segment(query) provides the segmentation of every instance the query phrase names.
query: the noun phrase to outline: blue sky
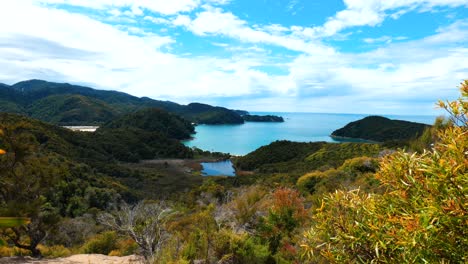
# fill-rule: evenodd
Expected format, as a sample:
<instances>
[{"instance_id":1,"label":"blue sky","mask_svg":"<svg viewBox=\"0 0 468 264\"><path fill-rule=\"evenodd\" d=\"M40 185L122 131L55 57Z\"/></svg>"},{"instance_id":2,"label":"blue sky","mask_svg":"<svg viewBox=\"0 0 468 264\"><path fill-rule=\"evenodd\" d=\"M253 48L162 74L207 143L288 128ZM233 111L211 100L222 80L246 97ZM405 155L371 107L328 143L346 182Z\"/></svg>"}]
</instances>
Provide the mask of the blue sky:
<instances>
[{"instance_id":1,"label":"blue sky","mask_svg":"<svg viewBox=\"0 0 468 264\"><path fill-rule=\"evenodd\" d=\"M82 84L97 88L123 91L135 95L186 103L194 101L253 111L280 111L431 115L439 112L433 107L437 99L452 99L458 96L457 85L468 76L468 0L218 0L12 0L0 2L0 82L10 84L27 79L35 79Z\"/></svg>"}]
</instances>

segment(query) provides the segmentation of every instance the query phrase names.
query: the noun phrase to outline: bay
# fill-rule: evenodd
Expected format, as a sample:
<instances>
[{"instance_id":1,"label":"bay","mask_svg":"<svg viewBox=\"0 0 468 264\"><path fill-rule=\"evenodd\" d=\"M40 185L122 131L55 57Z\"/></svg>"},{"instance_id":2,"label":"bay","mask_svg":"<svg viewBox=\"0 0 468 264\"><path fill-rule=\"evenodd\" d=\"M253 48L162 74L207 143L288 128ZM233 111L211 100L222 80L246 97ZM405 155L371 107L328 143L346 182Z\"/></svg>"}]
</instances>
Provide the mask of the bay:
<instances>
[{"instance_id":1,"label":"bay","mask_svg":"<svg viewBox=\"0 0 468 264\"><path fill-rule=\"evenodd\" d=\"M255 112L254 114L265 115L269 114L282 116L286 121L282 123L254 122L249 122L239 125L198 125L192 140L184 141L184 144L189 147L196 147L207 151L229 153L235 155L244 155L249 153L262 146L267 145L277 140L287 140L301 142L312 142L316 141L335 142L339 142L329 136L333 131L342 127L349 123L363 118L370 115L362 114L335 114L313 113L285 113ZM436 116L415 115L413 116L383 115L389 118L430 124L434 123Z\"/></svg>"}]
</instances>

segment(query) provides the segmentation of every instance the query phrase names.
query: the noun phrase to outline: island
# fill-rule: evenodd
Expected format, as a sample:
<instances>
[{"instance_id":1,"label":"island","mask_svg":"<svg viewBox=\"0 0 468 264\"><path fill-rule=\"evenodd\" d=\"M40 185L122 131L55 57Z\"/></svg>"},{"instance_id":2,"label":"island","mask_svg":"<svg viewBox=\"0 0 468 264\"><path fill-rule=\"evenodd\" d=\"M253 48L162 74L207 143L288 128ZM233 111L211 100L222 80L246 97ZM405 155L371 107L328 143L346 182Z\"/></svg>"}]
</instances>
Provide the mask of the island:
<instances>
[{"instance_id":1,"label":"island","mask_svg":"<svg viewBox=\"0 0 468 264\"><path fill-rule=\"evenodd\" d=\"M394 120L380 116L369 116L359 120L355 121L348 124L342 128L335 130L331 135L331 137L339 139L340 138L349 138L369 140L379 142L393 141L410 140L422 135L425 130L431 127L430 125L419 123L400 120Z\"/></svg>"},{"instance_id":2,"label":"island","mask_svg":"<svg viewBox=\"0 0 468 264\"><path fill-rule=\"evenodd\" d=\"M243 115L242 118L243 116L244 121L249 122L284 122L284 121L283 117L279 116L271 115L262 115L264 116L258 115Z\"/></svg>"}]
</instances>

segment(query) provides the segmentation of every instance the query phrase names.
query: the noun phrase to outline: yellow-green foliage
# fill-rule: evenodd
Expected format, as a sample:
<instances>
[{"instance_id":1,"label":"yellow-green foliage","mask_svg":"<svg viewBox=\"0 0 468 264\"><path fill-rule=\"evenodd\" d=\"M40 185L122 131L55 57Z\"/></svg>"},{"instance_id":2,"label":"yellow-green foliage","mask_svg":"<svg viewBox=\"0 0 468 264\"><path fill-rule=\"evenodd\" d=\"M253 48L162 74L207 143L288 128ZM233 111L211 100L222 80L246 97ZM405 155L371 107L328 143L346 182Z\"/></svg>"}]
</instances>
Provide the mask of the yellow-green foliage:
<instances>
[{"instance_id":1,"label":"yellow-green foliage","mask_svg":"<svg viewBox=\"0 0 468 264\"><path fill-rule=\"evenodd\" d=\"M260 244L254 237L252 237L245 233L241 234L236 234L227 229L223 229L216 233L214 244L214 250L216 259L226 262L231 263L265 263L265 262L269 255L268 246Z\"/></svg>"},{"instance_id":2,"label":"yellow-green foliage","mask_svg":"<svg viewBox=\"0 0 468 264\"><path fill-rule=\"evenodd\" d=\"M39 245L38 248L41 252L44 257L49 258L53 258L66 257L72 255L72 251L62 245L58 245L50 246Z\"/></svg>"},{"instance_id":3,"label":"yellow-green foliage","mask_svg":"<svg viewBox=\"0 0 468 264\"><path fill-rule=\"evenodd\" d=\"M298 179L297 184L296 184L299 189L303 191L308 191L306 192L314 193L316 189L315 188L316 185L320 182L326 177L324 172L318 171L313 171L315 172L308 173Z\"/></svg>"},{"instance_id":4,"label":"yellow-green foliage","mask_svg":"<svg viewBox=\"0 0 468 264\"><path fill-rule=\"evenodd\" d=\"M359 157L355 158L349 159L344 162L342 166L339 167L339 170L345 171L353 173L361 173L372 172L370 173L376 172L379 166L379 162L376 158L364 157Z\"/></svg>"},{"instance_id":5,"label":"yellow-green foliage","mask_svg":"<svg viewBox=\"0 0 468 264\"><path fill-rule=\"evenodd\" d=\"M180 259L190 260L201 259L209 260L210 254L212 250L212 243L218 228L213 215L215 207L211 204L205 208L198 211L192 214L182 216L168 225L169 232L173 234L173 239L178 241L180 249L178 253Z\"/></svg>"},{"instance_id":6,"label":"yellow-green foliage","mask_svg":"<svg viewBox=\"0 0 468 264\"><path fill-rule=\"evenodd\" d=\"M30 223L30 219L29 218L21 217L0 217L0 228L8 228L20 226Z\"/></svg>"},{"instance_id":7,"label":"yellow-green foliage","mask_svg":"<svg viewBox=\"0 0 468 264\"><path fill-rule=\"evenodd\" d=\"M79 250L81 253L90 254L102 254L112 256L125 256L133 254L137 251L138 247L135 241L129 238L122 238L117 235L115 231L107 231L97 235L88 240Z\"/></svg>"},{"instance_id":8,"label":"yellow-green foliage","mask_svg":"<svg viewBox=\"0 0 468 264\"><path fill-rule=\"evenodd\" d=\"M468 231L468 104L468 85L466 81L462 91L462 98L456 103L451 102L441 106L448 109L452 116L452 125L438 132L435 146L433 151L420 154L400 151L383 159L376 177L381 181L386 192L382 194L367 194L357 190L348 192L339 191L324 197L322 205L313 216L313 226L304 234L303 253L305 262L324 262L345 263L349 262L416 263L468 263Z\"/></svg>"},{"instance_id":9,"label":"yellow-green foliage","mask_svg":"<svg viewBox=\"0 0 468 264\"><path fill-rule=\"evenodd\" d=\"M230 207L238 223L243 225L248 224L252 225L252 221L254 221L255 216L258 212L265 211L265 205L263 199L267 193L262 187L258 186L250 186L242 192L230 203Z\"/></svg>"},{"instance_id":10,"label":"yellow-green foliage","mask_svg":"<svg viewBox=\"0 0 468 264\"><path fill-rule=\"evenodd\" d=\"M312 154L306 158L306 162L321 164L327 164L329 165L334 163L334 161L338 162L355 157L356 155L365 156L374 156L378 154L381 150L380 145L376 144L350 143L343 143L339 144L328 144L326 145L318 151Z\"/></svg>"},{"instance_id":11,"label":"yellow-green foliage","mask_svg":"<svg viewBox=\"0 0 468 264\"><path fill-rule=\"evenodd\" d=\"M109 256L125 256L134 254L137 250L138 249L138 245L134 240L130 239L123 239L117 241L117 249L112 250L109 254Z\"/></svg>"},{"instance_id":12,"label":"yellow-green foliage","mask_svg":"<svg viewBox=\"0 0 468 264\"><path fill-rule=\"evenodd\" d=\"M331 169L324 171L314 171L306 174L299 178L296 184L297 187L302 191L317 195L328 193L340 188L348 189L357 188L370 189L370 187L376 183L373 174L377 171L379 164L377 158L361 157L348 159L337 169Z\"/></svg>"},{"instance_id":13,"label":"yellow-green foliage","mask_svg":"<svg viewBox=\"0 0 468 264\"><path fill-rule=\"evenodd\" d=\"M97 254L101 254L108 255L111 251L119 249L118 248L117 238L118 239L116 232L112 231L108 231L101 234L99 234L92 238L84 244L81 250L83 253L90 254L94 253Z\"/></svg>"},{"instance_id":14,"label":"yellow-green foliage","mask_svg":"<svg viewBox=\"0 0 468 264\"><path fill-rule=\"evenodd\" d=\"M30 255L30 251L25 249L21 249L16 247L2 246L0 246L0 257L4 257L21 256L25 256Z\"/></svg>"}]
</instances>

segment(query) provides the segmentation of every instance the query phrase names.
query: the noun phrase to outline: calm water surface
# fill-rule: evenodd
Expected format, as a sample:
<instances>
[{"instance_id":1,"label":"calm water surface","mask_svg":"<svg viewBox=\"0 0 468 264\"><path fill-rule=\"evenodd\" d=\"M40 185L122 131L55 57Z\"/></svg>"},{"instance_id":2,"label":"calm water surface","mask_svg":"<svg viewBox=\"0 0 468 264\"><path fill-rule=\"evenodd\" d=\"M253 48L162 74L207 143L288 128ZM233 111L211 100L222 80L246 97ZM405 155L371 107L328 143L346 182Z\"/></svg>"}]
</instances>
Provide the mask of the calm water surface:
<instances>
[{"instance_id":1,"label":"calm water surface","mask_svg":"<svg viewBox=\"0 0 468 264\"><path fill-rule=\"evenodd\" d=\"M234 170L232 162L229 160L225 160L227 161L209 162L201 163L202 167L203 167L202 171L202 175L205 176L235 176L235 170Z\"/></svg>"},{"instance_id":2,"label":"calm water surface","mask_svg":"<svg viewBox=\"0 0 468 264\"><path fill-rule=\"evenodd\" d=\"M190 147L194 146L205 150L222 152L237 155L244 155L262 146L267 145L276 140L288 140L302 142L320 141L333 142L338 142L329 136L333 131L346 125L347 123L361 119L369 115L351 114L328 114L306 113L257 113L251 114L269 114L280 115L284 117L285 123L265 123L247 122L241 125L198 125L193 140L185 141L184 144ZM431 124L435 121L435 116L405 116L387 115L388 118Z\"/></svg>"}]
</instances>

